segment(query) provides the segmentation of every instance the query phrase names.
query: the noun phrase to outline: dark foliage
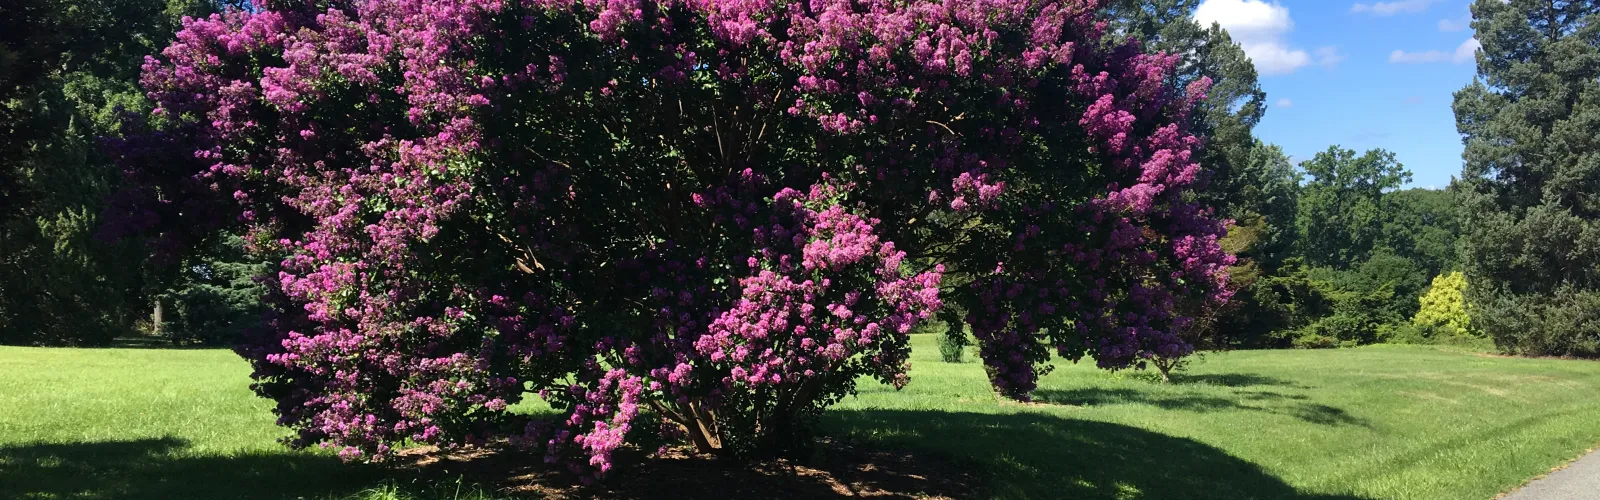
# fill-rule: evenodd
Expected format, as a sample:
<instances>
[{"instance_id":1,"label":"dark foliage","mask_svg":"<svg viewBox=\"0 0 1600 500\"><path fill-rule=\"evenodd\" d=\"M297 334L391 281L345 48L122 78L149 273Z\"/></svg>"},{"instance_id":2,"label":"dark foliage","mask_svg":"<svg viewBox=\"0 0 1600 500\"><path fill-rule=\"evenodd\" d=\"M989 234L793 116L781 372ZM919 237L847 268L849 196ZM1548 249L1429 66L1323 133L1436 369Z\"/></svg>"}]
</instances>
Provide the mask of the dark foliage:
<instances>
[{"instance_id":1,"label":"dark foliage","mask_svg":"<svg viewBox=\"0 0 1600 500\"><path fill-rule=\"evenodd\" d=\"M1595 356L1597 299L1600 295L1600 134L1600 11L1600 3L1587 0L1478 0L1473 6L1473 28L1483 47L1477 56L1478 78L1454 96L1458 131L1463 135L1465 168L1457 186L1464 238L1462 257L1469 284L1468 302L1474 307L1473 319L1504 350L1516 353Z\"/></svg>"}]
</instances>

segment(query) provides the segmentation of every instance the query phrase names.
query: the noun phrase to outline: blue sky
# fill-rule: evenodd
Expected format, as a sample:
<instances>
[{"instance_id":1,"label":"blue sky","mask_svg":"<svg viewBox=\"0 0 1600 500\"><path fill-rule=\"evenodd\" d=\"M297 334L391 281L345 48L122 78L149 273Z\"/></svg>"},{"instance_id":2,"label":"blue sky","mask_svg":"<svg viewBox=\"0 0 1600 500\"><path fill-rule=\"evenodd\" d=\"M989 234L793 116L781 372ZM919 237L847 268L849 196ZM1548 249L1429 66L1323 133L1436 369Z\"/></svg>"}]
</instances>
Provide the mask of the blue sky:
<instances>
[{"instance_id":1,"label":"blue sky","mask_svg":"<svg viewBox=\"0 0 1600 500\"><path fill-rule=\"evenodd\" d=\"M1220 22L1245 49L1257 66L1269 109L1255 132L1262 140L1280 145L1297 163L1334 144L1359 151L1375 148L1390 149L1414 175L1412 186L1444 188L1461 171L1461 144L1451 109L1452 94L1473 80L1475 43L1469 25L1468 0L1204 0L1194 15L1200 22Z\"/></svg>"}]
</instances>

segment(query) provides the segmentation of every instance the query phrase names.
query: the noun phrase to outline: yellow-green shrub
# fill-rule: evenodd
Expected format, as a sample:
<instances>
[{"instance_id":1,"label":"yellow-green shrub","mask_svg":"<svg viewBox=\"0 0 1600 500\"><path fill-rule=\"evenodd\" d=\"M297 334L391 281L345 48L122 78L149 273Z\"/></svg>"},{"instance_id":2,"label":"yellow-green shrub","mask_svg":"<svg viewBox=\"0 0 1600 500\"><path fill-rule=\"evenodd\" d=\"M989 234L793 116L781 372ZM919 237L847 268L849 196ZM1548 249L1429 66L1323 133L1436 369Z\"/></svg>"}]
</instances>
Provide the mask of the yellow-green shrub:
<instances>
[{"instance_id":1,"label":"yellow-green shrub","mask_svg":"<svg viewBox=\"0 0 1600 500\"><path fill-rule=\"evenodd\" d=\"M1467 286L1466 278L1462 272L1457 271L1435 276L1431 287L1420 299L1420 308L1413 318L1412 323L1418 326L1444 329L1453 334L1476 334L1472 327L1464 294Z\"/></svg>"}]
</instances>

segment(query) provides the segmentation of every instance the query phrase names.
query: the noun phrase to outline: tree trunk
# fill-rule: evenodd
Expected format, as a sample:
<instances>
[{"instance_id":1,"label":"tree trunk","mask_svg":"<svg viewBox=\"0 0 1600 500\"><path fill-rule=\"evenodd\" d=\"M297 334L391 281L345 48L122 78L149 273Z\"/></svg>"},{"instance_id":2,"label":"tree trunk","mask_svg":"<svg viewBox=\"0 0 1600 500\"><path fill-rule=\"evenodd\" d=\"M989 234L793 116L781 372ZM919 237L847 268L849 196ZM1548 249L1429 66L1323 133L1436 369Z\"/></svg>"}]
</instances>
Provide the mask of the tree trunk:
<instances>
[{"instance_id":1,"label":"tree trunk","mask_svg":"<svg viewBox=\"0 0 1600 500\"><path fill-rule=\"evenodd\" d=\"M151 319L152 327L152 333L157 336L163 335L162 334L164 318L163 304L160 298L158 296L154 301L154 305Z\"/></svg>"},{"instance_id":2,"label":"tree trunk","mask_svg":"<svg viewBox=\"0 0 1600 500\"><path fill-rule=\"evenodd\" d=\"M1176 360L1166 361L1158 358L1153 364L1157 369L1161 377L1162 383L1171 383L1170 371L1176 364Z\"/></svg>"}]
</instances>

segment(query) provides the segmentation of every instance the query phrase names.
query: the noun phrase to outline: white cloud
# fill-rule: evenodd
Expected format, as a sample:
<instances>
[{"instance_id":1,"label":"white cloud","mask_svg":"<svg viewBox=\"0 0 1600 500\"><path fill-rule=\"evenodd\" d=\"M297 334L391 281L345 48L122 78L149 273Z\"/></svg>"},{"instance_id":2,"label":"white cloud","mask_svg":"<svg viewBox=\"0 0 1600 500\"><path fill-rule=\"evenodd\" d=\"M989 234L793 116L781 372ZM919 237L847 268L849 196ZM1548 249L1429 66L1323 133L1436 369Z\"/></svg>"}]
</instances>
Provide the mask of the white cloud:
<instances>
[{"instance_id":1,"label":"white cloud","mask_svg":"<svg viewBox=\"0 0 1600 500\"><path fill-rule=\"evenodd\" d=\"M1463 30L1469 27L1471 19L1468 17L1461 19L1440 19L1438 22L1438 29L1442 32L1455 32Z\"/></svg>"},{"instance_id":2,"label":"white cloud","mask_svg":"<svg viewBox=\"0 0 1600 500\"><path fill-rule=\"evenodd\" d=\"M1474 61L1475 53L1482 45L1474 38L1470 38L1461 44L1452 52L1446 52L1438 50L1432 50L1424 52L1408 52L1401 50L1396 50L1391 53L1389 59L1390 63L1421 63L1448 62L1459 64Z\"/></svg>"},{"instance_id":3,"label":"white cloud","mask_svg":"<svg viewBox=\"0 0 1600 500\"><path fill-rule=\"evenodd\" d=\"M1358 3L1354 4L1350 10L1354 13L1367 13L1380 16L1389 16L1401 13L1414 13L1423 11L1438 0L1398 0L1394 1L1378 2L1372 4Z\"/></svg>"},{"instance_id":4,"label":"white cloud","mask_svg":"<svg viewBox=\"0 0 1600 500\"><path fill-rule=\"evenodd\" d=\"M1439 50L1434 50L1423 52L1409 52L1396 49L1390 55L1389 62L1403 64L1442 62L1449 59L1451 55Z\"/></svg>"},{"instance_id":5,"label":"white cloud","mask_svg":"<svg viewBox=\"0 0 1600 500\"><path fill-rule=\"evenodd\" d=\"M1465 41L1456 48L1452 58L1452 62L1457 63L1474 62L1476 53L1481 47L1481 43L1474 37Z\"/></svg>"},{"instance_id":6,"label":"white cloud","mask_svg":"<svg viewBox=\"0 0 1600 500\"><path fill-rule=\"evenodd\" d=\"M1341 54L1336 46L1324 46L1315 50L1314 54L1318 65L1330 69L1335 67L1347 58Z\"/></svg>"},{"instance_id":7,"label":"white cloud","mask_svg":"<svg viewBox=\"0 0 1600 500\"><path fill-rule=\"evenodd\" d=\"M1291 47L1286 39L1293 26L1288 9L1274 2L1269 4L1264 0L1205 0L1195 11L1194 18L1203 25L1218 24L1228 31L1231 37L1239 43L1262 75L1288 74L1312 62L1312 56L1304 50Z\"/></svg>"},{"instance_id":8,"label":"white cloud","mask_svg":"<svg viewBox=\"0 0 1600 500\"><path fill-rule=\"evenodd\" d=\"M1291 99L1285 98L1281 98L1276 101L1276 106L1280 108L1290 108L1294 105Z\"/></svg>"}]
</instances>

